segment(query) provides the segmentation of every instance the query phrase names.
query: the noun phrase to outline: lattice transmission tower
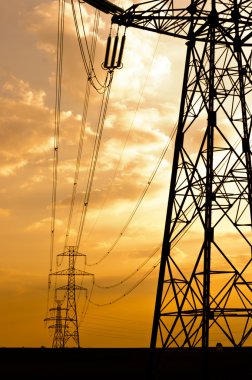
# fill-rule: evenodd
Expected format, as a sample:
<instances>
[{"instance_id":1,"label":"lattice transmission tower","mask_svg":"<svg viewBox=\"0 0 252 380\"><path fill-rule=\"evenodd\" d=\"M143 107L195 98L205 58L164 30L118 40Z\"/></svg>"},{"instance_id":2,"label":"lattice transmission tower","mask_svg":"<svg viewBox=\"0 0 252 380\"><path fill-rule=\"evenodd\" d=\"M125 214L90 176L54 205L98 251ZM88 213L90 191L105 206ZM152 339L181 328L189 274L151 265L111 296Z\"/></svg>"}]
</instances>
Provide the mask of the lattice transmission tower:
<instances>
[{"instance_id":1,"label":"lattice transmission tower","mask_svg":"<svg viewBox=\"0 0 252 380\"><path fill-rule=\"evenodd\" d=\"M87 288L76 283L76 276L83 280L86 276L94 278L92 274L77 268L77 258L84 258L86 261L86 255L77 251L77 247L73 246L66 246L64 252L57 255L58 260L64 262L64 259L67 259L67 263L65 263L65 269L59 270L49 276L53 276L66 278L67 282L60 286L55 286L55 299L56 307L49 310L56 312L56 315L51 317L46 318L46 321L55 321L54 325L48 327L54 329L53 343L52 348L63 348L67 346L67 344L71 342L75 347L80 348L79 330L78 305L77 293L83 292L87 295ZM61 308L64 303L65 307Z\"/></svg>"},{"instance_id":2,"label":"lattice transmission tower","mask_svg":"<svg viewBox=\"0 0 252 380\"><path fill-rule=\"evenodd\" d=\"M56 307L54 308L50 308L49 311L51 315L47 319L46 317L45 322L53 322L53 324L48 326L50 328L49 329L53 330L53 337L52 348L63 348L64 343L63 324L62 322L66 320L65 319L62 315L62 311L66 310L62 308L62 300L56 300L55 303L56 303Z\"/></svg>"},{"instance_id":3,"label":"lattice transmission tower","mask_svg":"<svg viewBox=\"0 0 252 380\"><path fill-rule=\"evenodd\" d=\"M134 27L183 39L186 44L184 74L167 212L151 343L151 347L190 347L199 346L206 348L219 342L231 346L252 345L252 250L251 246L252 194L251 144L252 113L252 0L156 0L134 5L127 10L113 15L112 22L129 27Z\"/></svg>"}]
</instances>

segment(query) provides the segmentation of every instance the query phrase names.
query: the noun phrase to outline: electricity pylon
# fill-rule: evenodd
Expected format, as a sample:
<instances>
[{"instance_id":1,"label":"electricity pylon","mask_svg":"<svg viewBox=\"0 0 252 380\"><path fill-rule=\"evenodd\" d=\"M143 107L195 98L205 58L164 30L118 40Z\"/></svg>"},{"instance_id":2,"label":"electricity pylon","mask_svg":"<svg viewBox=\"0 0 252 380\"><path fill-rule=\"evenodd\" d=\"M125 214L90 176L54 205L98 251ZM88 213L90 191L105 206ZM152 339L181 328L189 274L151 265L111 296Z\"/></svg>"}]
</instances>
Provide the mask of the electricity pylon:
<instances>
[{"instance_id":1,"label":"electricity pylon","mask_svg":"<svg viewBox=\"0 0 252 380\"><path fill-rule=\"evenodd\" d=\"M79 329L78 312L77 308L76 291L82 291L87 292L87 288L76 284L76 276L80 276L83 278L86 276L93 276L93 274L87 272L76 268L76 261L78 257L86 258L86 255L78 252L76 246L67 246L65 251L57 255L58 259L63 259L67 256L68 260L67 268L53 273L50 275L57 276L67 276L67 283L61 286L56 287L56 304L57 302L58 292L63 291L65 295L64 296L64 302L66 303L66 307L64 309L65 315L60 317L61 325L61 330L62 330L60 347L65 348L69 340L73 340L75 347L80 348ZM57 324L56 322L55 327L55 333L56 335ZM61 309L62 300L60 306ZM56 321L57 323L57 316Z\"/></svg>"},{"instance_id":2,"label":"electricity pylon","mask_svg":"<svg viewBox=\"0 0 252 380\"><path fill-rule=\"evenodd\" d=\"M206 348L216 344L216 340L226 345L237 346L251 345L252 319L252 251L251 245L252 205L251 135L252 89L252 0L156 0L134 5L127 10L113 16L112 22L129 27L133 27L184 39L187 45L185 58L184 75L167 211L151 342L151 347L190 347L199 346Z\"/></svg>"},{"instance_id":3,"label":"electricity pylon","mask_svg":"<svg viewBox=\"0 0 252 380\"><path fill-rule=\"evenodd\" d=\"M55 323L48 328L54 330L53 335L53 339L52 348L63 348L64 346L64 341L63 326L62 321L66 320L64 319L66 318L62 318L62 310L66 310L62 308L62 300L56 300L56 306L55 308L51 308L50 307L49 312L54 314L44 320L46 321L44 322L52 321Z\"/></svg>"}]
</instances>

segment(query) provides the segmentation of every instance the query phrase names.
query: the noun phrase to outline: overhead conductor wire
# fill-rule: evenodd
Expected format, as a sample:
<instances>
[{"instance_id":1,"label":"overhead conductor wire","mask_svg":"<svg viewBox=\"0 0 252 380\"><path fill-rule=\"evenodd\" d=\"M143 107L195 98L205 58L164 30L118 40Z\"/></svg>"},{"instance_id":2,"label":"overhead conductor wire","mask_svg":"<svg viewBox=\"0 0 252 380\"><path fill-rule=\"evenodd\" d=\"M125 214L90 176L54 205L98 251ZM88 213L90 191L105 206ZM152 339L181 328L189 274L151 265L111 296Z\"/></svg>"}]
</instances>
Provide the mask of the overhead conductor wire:
<instances>
[{"instance_id":1,"label":"overhead conductor wire","mask_svg":"<svg viewBox=\"0 0 252 380\"><path fill-rule=\"evenodd\" d=\"M98 264L104 260L112 251L115 247L123 235L133 218L141 204L153 180L167 151L168 150L172 140L176 131L176 127L175 125L172 132L168 142L164 148L152 173L147 182L145 187L142 192L132 212L124 225L122 229L113 243L105 254L97 261L93 263L89 264L87 262L87 266L93 266Z\"/></svg>"},{"instance_id":2,"label":"overhead conductor wire","mask_svg":"<svg viewBox=\"0 0 252 380\"><path fill-rule=\"evenodd\" d=\"M173 128L173 129L167 143L164 148L152 173L137 203L132 212L118 236L105 254L97 261L93 263L87 263L87 266L94 266L100 263L111 253L118 243L129 225L142 202L155 176L164 157L168 149L177 129L177 123ZM135 113L139 110L140 103L150 72L151 68L153 64L155 55L156 55L157 49L160 40L160 36L157 42L153 56L152 62L146 77L140 96ZM129 138L130 132L132 131L134 120L133 120L129 129L123 148L120 159L118 163L112 180L116 177L125 147Z\"/></svg>"},{"instance_id":3,"label":"overhead conductor wire","mask_svg":"<svg viewBox=\"0 0 252 380\"><path fill-rule=\"evenodd\" d=\"M70 208L65 241L65 246L67 246L72 219L75 201L81 160L82 155L86 121L89 101L90 93L90 85L93 85L91 72L97 78L95 74L93 65L95 53L100 11L99 13L96 9L93 36L91 46L91 52L89 52L81 10L80 4L79 4L83 31L85 38L89 61L87 61L80 34L77 17L73 1L71 1L74 20L79 47L83 62L88 78L83 109L81 128L76 165ZM111 71L107 73L104 84L100 86L105 90L102 93L102 100L99 119L97 127L96 136L90 167L83 206L76 244L77 250L79 246L85 219L86 212L91 190L100 144L108 102L110 90L112 82L113 73ZM101 88L94 87L100 93Z\"/></svg>"},{"instance_id":4,"label":"overhead conductor wire","mask_svg":"<svg viewBox=\"0 0 252 380\"><path fill-rule=\"evenodd\" d=\"M75 7L73 1L71 1L72 9L73 16L75 25L77 38L79 43L79 47L83 62L88 78L86 86L85 97L83 107L81 126L77 157L76 162L76 166L73 185L72 195L70 204L70 208L67 226L65 241L65 248L68 244L69 235L72 221L73 213L76 197L80 166L82 155L83 149L83 145L85 134L85 129L88 109L90 94L90 88L92 84L91 78L92 78L91 72L93 72L95 77L96 77L93 66L96 47L100 14L100 12L96 9L95 15L94 28L93 33L93 37L91 43L91 47L90 52L88 45L84 25L82 13L80 3L79 5L79 9L83 32L85 39L86 44L86 48L88 55L89 60L87 60L84 48L82 44ZM108 74L105 80L105 88L106 86Z\"/></svg>"},{"instance_id":5,"label":"overhead conductor wire","mask_svg":"<svg viewBox=\"0 0 252 380\"><path fill-rule=\"evenodd\" d=\"M53 184L52 189L51 217L51 228L50 251L50 263L49 274L48 287L47 308L48 312L49 296L50 289L51 283L51 278L53 263L54 251L55 229L56 206L57 194L57 180L58 160L59 138L60 117L61 107L61 93L62 71L63 54L64 40L64 26L65 4L65 0L59 0L58 13L57 41L57 54L56 77L56 86L55 107L54 130L53 169L53 176L52 180Z\"/></svg>"},{"instance_id":6,"label":"overhead conductor wire","mask_svg":"<svg viewBox=\"0 0 252 380\"><path fill-rule=\"evenodd\" d=\"M112 79L108 80L108 74L104 85L101 85L94 72L93 63L95 48L95 43L93 44L94 39L92 40L91 53L90 55L86 40L87 49L89 57L89 63L87 63L80 36L75 8L72 0L71 3L78 41L82 58L88 77L86 92L83 109L82 123L75 172L73 189L68 223L65 243L65 247L67 245L76 195L77 185L84 138L86 116L88 107L90 88L90 82L99 93L102 87L103 89L103 97L100 112L92 158L89 172L88 179L82 211L76 246L79 247L84 225L95 171L100 145L107 108L113 75L113 72L109 71ZM105 255L97 262L93 264L88 264L89 266L98 264L108 256L117 244L127 228L135 214L141 203L168 149L176 129L174 128L172 135L162 153L154 170L135 207L119 235ZM154 255L161 248L161 244L141 265L137 269L123 280L116 284L104 288L111 288L126 281L142 268ZM159 262L152 267L152 269L144 277L127 292L128 295L132 291L155 269ZM91 73L94 73L94 76L101 87L98 89L92 81L92 77ZM82 15L80 7L81 18L83 29L83 33L86 38ZM95 27L96 31L98 27L97 19L96 17ZM126 294L113 301L114 302L124 297ZM60 107L60 98L56 97L59 101L59 109ZM55 202L56 200L56 191L55 193ZM58 148L54 150L58 152ZM58 153L57 154L57 162L58 160ZM62 63L61 65L61 72L62 70ZM104 286L96 285L100 287Z\"/></svg>"},{"instance_id":7,"label":"overhead conductor wire","mask_svg":"<svg viewBox=\"0 0 252 380\"><path fill-rule=\"evenodd\" d=\"M128 295L140 285L155 269L159 264L161 260L160 257L151 268L148 272L146 272L144 276L130 288L130 289L120 296L109 302L103 303L97 303L93 301L92 300L90 296L89 302L95 306L105 306L113 304L119 301Z\"/></svg>"},{"instance_id":8,"label":"overhead conductor wire","mask_svg":"<svg viewBox=\"0 0 252 380\"><path fill-rule=\"evenodd\" d=\"M89 55L89 62L86 68L87 72L88 79L86 84L85 97L84 99L82 116L78 149L74 178L70 208L68 220L65 241L65 249L68 244L69 235L72 221L73 213L76 197L77 188L80 168L81 161L83 150L83 146L85 134L85 130L89 103L91 86L90 75L93 65L96 47L97 33L99 22L99 18L100 12L96 10L95 17L95 27L93 32L93 36L91 44L91 52ZM72 10L75 22L77 36L80 36L74 5L72 0ZM83 32L85 36L85 31L84 27L83 20L82 20ZM80 18L82 19L82 14ZM80 45L82 48L82 43ZM86 59L85 62L86 65Z\"/></svg>"},{"instance_id":9,"label":"overhead conductor wire","mask_svg":"<svg viewBox=\"0 0 252 380\"><path fill-rule=\"evenodd\" d=\"M157 50L160 39L160 36L159 36L156 44L154 52L152 55L152 61L147 73L145 80L140 93L138 102L135 110L133 119L127 133L126 139L125 139L122 150L120 154L120 157L116 165L116 167L111 181L109 187L107 191L106 197L103 202L102 208L101 208L91 229L88 234L88 236L90 235L95 225L106 202L109 194L110 193L112 184L116 177L119 170L119 167L123 157L125 149L131 133L134 127L134 123L136 116L137 113L139 109L140 105L144 92L145 87L149 78L151 69L153 65L154 59L156 55ZM91 266L93 265L97 265L94 263L92 264L87 264Z\"/></svg>"},{"instance_id":10,"label":"overhead conductor wire","mask_svg":"<svg viewBox=\"0 0 252 380\"><path fill-rule=\"evenodd\" d=\"M91 299L88 301L92 304L96 306L105 306L116 303L125 297L129 294L141 284L154 270L159 264L161 260L160 257L155 263L150 269L150 270L145 273L130 289L120 296L111 301L104 303L99 303L95 302ZM149 261L159 250L162 246L162 242L151 254L150 256L145 259L145 260L137 269L120 281L111 285L104 286L96 283L94 285L99 288L108 289L121 285L136 274ZM174 238L171 244L171 248L173 249L178 243L181 239L188 231L195 222L196 221L198 216L195 214L192 218L190 226L187 226L183 232L178 236L178 235ZM186 211L186 215L187 214L191 211L190 210L193 205L191 205ZM225 161L227 161L229 157L227 157ZM197 196L199 197L202 195L200 194ZM222 165L224 164L222 161ZM235 146L237 145L236 143Z\"/></svg>"},{"instance_id":11,"label":"overhead conductor wire","mask_svg":"<svg viewBox=\"0 0 252 380\"><path fill-rule=\"evenodd\" d=\"M92 264L86 264L90 266L96 265L105 259L109 255L120 239L131 221L141 203L141 202L147 191L149 186L153 179L156 174L154 169L153 176L151 176L140 198L133 211L117 238L114 242L111 247L107 252L101 259L96 262ZM121 296L114 300L110 302L102 304L98 304L90 300L90 304L91 303L97 306L103 306L111 304L118 301L134 290L139 284L143 282L156 267L160 263L160 258L157 263L153 266L149 272L143 276L143 278L134 285L131 289ZM142 265L135 271L121 281L115 284L108 286L101 286L95 283L96 286L102 288L111 288L121 284L134 275L138 270L144 266L157 251L157 250L152 253L150 257L146 259ZM176 237L176 241L173 242L173 248L188 230L189 226L183 233L181 237ZM157 165L157 170L162 160L162 157L161 160ZM168 148L168 146L165 150L165 153ZM193 223L196 221L194 219ZM174 132L175 134L175 129Z\"/></svg>"},{"instance_id":12,"label":"overhead conductor wire","mask_svg":"<svg viewBox=\"0 0 252 380\"><path fill-rule=\"evenodd\" d=\"M76 12L73 0L71 0L72 10L76 32L77 37L80 51L84 67L88 76L88 79L92 85L98 93L103 93L109 85L112 79L112 72L107 72L111 75L107 75L103 84L99 81L97 77L94 69L92 56L94 55L95 44L93 43L91 47L91 54L89 51L87 39L85 31L83 18L80 3L79 6L80 16L81 20L83 33L85 41L86 48L89 60L89 63L87 60L80 33L79 28ZM97 38L98 21L100 12L97 9L95 14L94 31L94 35ZM94 83L93 78L95 78L98 84L98 86Z\"/></svg>"},{"instance_id":13,"label":"overhead conductor wire","mask_svg":"<svg viewBox=\"0 0 252 380\"><path fill-rule=\"evenodd\" d=\"M107 90L104 92L101 106L99 115L99 119L97 127L95 142L93 151L92 156L91 162L86 189L82 210L80 223L77 236L76 245L77 249L79 247L84 226L86 215L90 197L94 176L95 171L98 157L104 124L107 108L108 104L112 80L109 85Z\"/></svg>"},{"instance_id":14,"label":"overhead conductor wire","mask_svg":"<svg viewBox=\"0 0 252 380\"><path fill-rule=\"evenodd\" d=\"M76 244L76 249L78 250L84 226L85 219L95 171L100 145L107 108L112 81L113 75L113 69L108 71L105 80L104 85L101 85L96 76L93 66L98 32L100 11L96 10L95 15L95 19L90 52L88 46L80 3L79 5L79 9L83 31L83 34L85 38L86 48L88 55L88 59L87 61L80 34L76 13L73 1L71 1L72 6L72 10L76 31L77 38L79 43L79 47L85 69L88 77L83 108L81 127L76 164L70 209L65 240L65 248L67 245L72 221L73 213L76 197L77 188L80 166L82 155L85 129L90 93L90 87L93 86L97 92L103 95L101 105L95 140L90 167L88 177L79 227ZM81 320L86 315L89 304L87 294L86 295L86 301L84 305ZM95 77L100 86L99 88L95 87L91 77ZM89 298L91 297L94 283L94 280L91 291L90 290ZM79 291L78 300L80 296L80 292Z\"/></svg>"}]
</instances>

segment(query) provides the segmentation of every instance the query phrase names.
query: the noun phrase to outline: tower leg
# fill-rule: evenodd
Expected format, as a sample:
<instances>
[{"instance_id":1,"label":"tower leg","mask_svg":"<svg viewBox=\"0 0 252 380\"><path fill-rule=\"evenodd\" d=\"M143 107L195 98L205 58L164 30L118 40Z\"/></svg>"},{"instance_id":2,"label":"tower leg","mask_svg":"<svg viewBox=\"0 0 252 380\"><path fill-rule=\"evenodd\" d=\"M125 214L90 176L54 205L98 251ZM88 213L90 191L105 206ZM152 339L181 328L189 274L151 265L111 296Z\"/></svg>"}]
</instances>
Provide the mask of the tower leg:
<instances>
[{"instance_id":1,"label":"tower leg","mask_svg":"<svg viewBox=\"0 0 252 380\"><path fill-rule=\"evenodd\" d=\"M245 31L240 24L239 5L234 1L233 24L230 28L233 36L227 44L227 33L221 26L222 13L218 14L214 0L212 0L208 19L204 27L195 30L196 21L192 19L188 39L179 117L174 153L168 204L151 341L151 347L191 347L200 346L206 349L220 342L224 345L237 346L252 344L252 281L251 235L252 217L251 133L252 117L252 72L251 68L252 56L250 47L244 44L241 36Z\"/></svg>"}]
</instances>

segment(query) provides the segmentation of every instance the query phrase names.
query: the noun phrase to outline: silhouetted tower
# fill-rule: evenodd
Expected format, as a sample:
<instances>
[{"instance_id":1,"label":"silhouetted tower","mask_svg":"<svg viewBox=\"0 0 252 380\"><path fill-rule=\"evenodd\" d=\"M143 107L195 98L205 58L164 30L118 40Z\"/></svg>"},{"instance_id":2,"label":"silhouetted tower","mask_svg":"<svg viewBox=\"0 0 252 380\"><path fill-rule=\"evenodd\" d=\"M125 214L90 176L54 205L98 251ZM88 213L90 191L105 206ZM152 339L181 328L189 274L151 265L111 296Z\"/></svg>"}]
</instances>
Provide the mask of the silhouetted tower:
<instances>
[{"instance_id":1,"label":"silhouetted tower","mask_svg":"<svg viewBox=\"0 0 252 380\"><path fill-rule=\"evenodd\" d=\"M54 323L55 324L49 326L49 329L53 329L54 330L53 335L53 339L52 348L63 348L64 346L64 338L62 321L66 320L65 319L64 316L62 319L62 300L56 300L56 307L54 308L50 308L49 311L52 315L44 320L46 321L44 322L53 321Z\"/></svg>"},{"instance_id":2,"label":"silhouetted tower","mask_svg":"<svg viewBox=\"0 0 252 380\"><path fill-rule=\"evenodd\" d=\"M67 258L68 260L67 268L56 272L52 273L52 275L61 276L67 276L67 284L60 286L56 287L56 303L57 301L57 295L59 291L63 291L66 305L65 311L65 315L61 319L63 326L62 325L63 333L63 338L62 347L65 348L69 340L73 341L75 346L79 348L80 347L78 314L77 305L76 295L77 291L83 291L87 292L87 288L76 284L76 276L81 276L83 280L85 276L93 276L93 274L87 272L76 268L76 261L78 257L82 257L86 260L86 255L78 252L75 246L67 246L65 251L62 253L57 255L57 257L62 259Z\"/></svg>"},{"instance_id":3,"label":"silhouetted tower","mask_svg":"<svg viewBox=\"0 0 252 380\"><path fill-rule=\"evenodd\" d=\"M186 44L184 75L168 203L151 343L151 347L184 347L201 346L205 348L216 344L216 340L226 345L235 346L251 345L252 317L252 251L251 247L252 191L251 151L252 73L251 65L252 59L252 1L246 0L156 0L131 6L128 10L113 16L112 22L129 27L134 27L184 39Z\"/></svg>"}]
</instances>

